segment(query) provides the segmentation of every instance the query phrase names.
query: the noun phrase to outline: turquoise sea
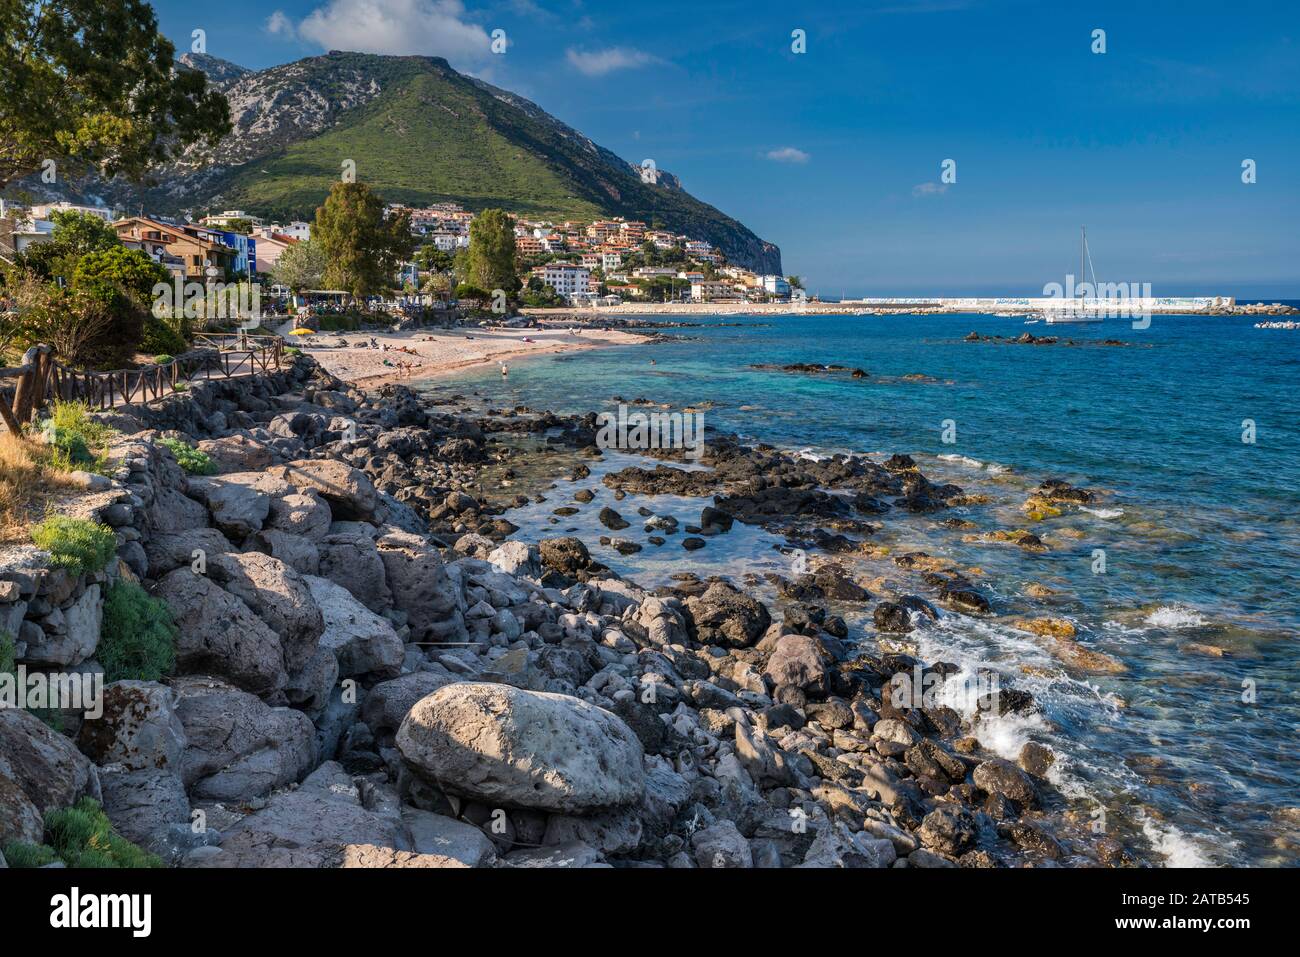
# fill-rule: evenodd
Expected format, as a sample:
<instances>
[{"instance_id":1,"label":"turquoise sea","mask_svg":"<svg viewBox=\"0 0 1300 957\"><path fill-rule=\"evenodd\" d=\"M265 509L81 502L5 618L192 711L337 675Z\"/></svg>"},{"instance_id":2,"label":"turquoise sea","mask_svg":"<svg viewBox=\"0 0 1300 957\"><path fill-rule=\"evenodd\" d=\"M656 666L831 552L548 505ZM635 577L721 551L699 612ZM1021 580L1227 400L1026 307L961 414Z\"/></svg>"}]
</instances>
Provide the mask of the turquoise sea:
<instances>
[{"instance_id":1,"label":"turquoise sea","mask_svg":"<svg viewBox=\"0 0 1300 957\"><path fill-rule=\"evenodd\" d=\"M938 525L947 515L888 514L877 540L895 553L919 549L981 570L979 581L1003 615L1064 617L1075 623L1082 644L1123 662L1122 675L1081 674L1064 667L1038 639L998 621L951 614L909 638L920 657L997 670L1038 697L1041 714L981 723L983 743L1013 758L1026 739L1048 743L1061 755L1053 774L1078 816L1123 836L1149 861L1174 865L1295 864L1300 858L1300 833L1283 809L1300 801L1300 331L1256 330L1252 318L1154 317L1145 331L1117 319L1094 325L1049 326L987 315L859 317L728 315L669 330L670 342L547 356L512 364L508 383L492 367L430 384L436 393L478 391L500 407L521 403L558 412L613 411L613 396L683 406L707 403L706 426L809 453L912 453L927 475L991 497L962 514L982 531L1029 527L1051 545L1043 555L982 541ZM676 541L626 557L604 549L599 559L650 586L685 568L703 575L789 570L771 534L739 525L698 552L684 552ZM527 540L575 527L592 545L601 532L594 515L612 494L593 480L635 457L611 454L582 486L599 490L595 502L558 526L550 510L569 499L567 482L549 494L550 502L508 513ZM1031 488L1051 476L1100 491L1100 502L1035 524L1019 508ZM866 379L754 370L751 364L834 363L866 370ZM1039 346L964 342L970 331L1013 337L1026 331L1076 340L1078 345ZM659 497L651 506L695 522L702 501ZM852 636L870 647L877 640L868 616L848 617ZM906 581L887 558L864 574ZM1058 596L1040 600L1025 593L1028 583L1047 584ZM632 495L617 507L626 515L641 503Z\"/></svg>"}]
</instances>

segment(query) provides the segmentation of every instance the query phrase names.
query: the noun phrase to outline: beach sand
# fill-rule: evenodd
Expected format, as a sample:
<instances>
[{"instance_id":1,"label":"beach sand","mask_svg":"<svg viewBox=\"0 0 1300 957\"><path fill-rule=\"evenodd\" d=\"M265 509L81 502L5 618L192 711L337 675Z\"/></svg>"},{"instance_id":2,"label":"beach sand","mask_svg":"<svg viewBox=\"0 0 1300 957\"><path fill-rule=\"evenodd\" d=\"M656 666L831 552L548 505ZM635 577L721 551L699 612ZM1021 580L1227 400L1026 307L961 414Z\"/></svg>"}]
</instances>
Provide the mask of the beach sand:
<instances>
[{"instance_id":1,"label":"beach sand","mask_svg":"<svg viewBox=\"0 0 1300 957\"><path fill-rule=\"evenodd\" d=\"M331 373L362 387L373 387L388 382L427 379L477 365L512 361L533 355L581 350L607 345L622 345L646 342L646 337L617 330L580 329L572 333L562 329L483 329L472 327L458 330L416 330L372 335L368 333L323 333L294 343ZM412 364L408 373L396 368L399 362ZM334 345L341 339L350 343L346 349ZM372 338L380 345L378 349L368 346Z\"/></svg>"}]
</instances>

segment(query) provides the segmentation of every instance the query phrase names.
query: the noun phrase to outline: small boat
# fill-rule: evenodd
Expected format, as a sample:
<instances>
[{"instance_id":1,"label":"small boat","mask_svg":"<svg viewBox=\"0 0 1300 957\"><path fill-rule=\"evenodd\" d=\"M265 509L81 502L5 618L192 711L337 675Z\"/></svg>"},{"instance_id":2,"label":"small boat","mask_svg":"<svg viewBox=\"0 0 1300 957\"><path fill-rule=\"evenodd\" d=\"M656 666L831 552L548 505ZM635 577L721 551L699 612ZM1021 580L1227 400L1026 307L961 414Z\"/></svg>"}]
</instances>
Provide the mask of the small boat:
<instances>
[{"instance_id":1,"label":"small boat","mask_svg":"<svg viewBox=\"0 0 1300 957\"><path fill-rule=\"evenodd\" d=\"M1103 308L1094 291L1098 288L1094 267L1092 271L1092 288L1095 294L1091 301L1080 296L1078 300L1064 300L1078 305L1064 306L1060 309L1054 309L1044 314L1046 324L1086 323L1101 322L1103 318ZM1083 283L1085 279L1085 262L1090 266L1091 260L1086 238L1086 227L1081 226L1081 241L1079 282Z\"/></svg>"}]
</instances>

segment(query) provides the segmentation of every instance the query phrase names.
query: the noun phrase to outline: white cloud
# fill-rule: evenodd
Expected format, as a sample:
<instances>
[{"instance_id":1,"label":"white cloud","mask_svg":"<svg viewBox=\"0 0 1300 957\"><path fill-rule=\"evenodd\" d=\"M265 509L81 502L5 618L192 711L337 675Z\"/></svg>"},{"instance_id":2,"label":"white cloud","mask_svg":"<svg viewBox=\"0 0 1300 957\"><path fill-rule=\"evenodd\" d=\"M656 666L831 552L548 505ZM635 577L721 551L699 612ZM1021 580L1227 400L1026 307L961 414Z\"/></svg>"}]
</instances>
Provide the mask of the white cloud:
<instances>
[{"instance_id":1,"label":"white cloud","mask_svg":"<svg viewBox=\"0 0 1300 957\"><path fill-rule=\"evenodd\" d=\"M266 21L265 28L268 33L290 39L294 37L296 32L293 24L289 17L281 10L276 9Z\"/></svg>"},{"instance_id":2,"label":"white cloud","mask_svg":"<svg viewBox=\"0 0 1300 957\"><path fill-rule=\"evenodd\" d=\"M479 60L489 54L490 40L484 28L463 19L465 10L461 0L330 0L325 5L314 10L298 25L297 35L326 49L380 54L438 56L457 61Z\"/></svg>"},{"instance_id":3,"label":"white cloud","mask_svg":"<svg viewBox=\"0 0 1300 957\"><path fill-rule=\"evenodd\" d=\"M570 65L587 76L601 76L620 69L637 68L660 62L658 58L648 53L631 48L616 47L598 51L582 51L570 47L566 52L566 58Z\"/></svg>"},{"instance_id":4,"label":"white cloud","mask_svg":"<svg viewBox=\"0 0 1300 957\"><path fill-rule=\"evenodd\" d=\"M913 186L912 193L913 197L925 197L941 195L947 192L948 188L948 184L942 184L931 182L927 182Z\"/></svg>"},{"instance_id":5,"label":"white cloud","mask_svg":"<svg viewBox=\"0 0 1300 957\"><path fill-rule=\"evenodd\" d=\"M784 147L768 151L764 156L769 160L776 162L802 164L807 163L811 157L809 153L793 147Z\"/></svg>"}]
</instances>

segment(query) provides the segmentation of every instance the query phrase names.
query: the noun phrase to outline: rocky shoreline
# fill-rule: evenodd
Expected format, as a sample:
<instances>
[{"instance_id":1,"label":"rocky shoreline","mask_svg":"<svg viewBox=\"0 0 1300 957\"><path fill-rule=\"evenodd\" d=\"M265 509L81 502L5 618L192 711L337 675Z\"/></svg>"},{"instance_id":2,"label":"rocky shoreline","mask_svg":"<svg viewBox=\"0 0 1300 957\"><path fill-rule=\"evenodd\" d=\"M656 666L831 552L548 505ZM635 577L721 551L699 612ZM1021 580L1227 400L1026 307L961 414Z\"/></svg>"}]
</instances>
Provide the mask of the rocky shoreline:
<instances>
[{"instance_id":1,"label":"rocky shoreline","mask_svg":"<svg viewBox=\"0 0 1300 957\"><path fill-rule=\"evenodd\" d=\"M526 408L473 410L457 397L440 401L392 384L364 394L300 356L289 371L248 383L201 382L187 394L101 416L121 434L110 454L121 466L66 506L115 530L118 559L102 572L70 577L33 546L0 553L0 619L18 639L18 661L53 672L94 671L101 586L132 579L169 605L179 626L175 674L160 681L126 680L107 685L103 718L65 714L61 733L25 711L0 711L0 841L40 842L41 814L94 796L122 835L178 866L507 867L971 867L1135 864L1136 854L1115 837L1097 834L1050 782L1053 752L1030 743L1013 763L982 749L971 722L1037 707L1027 690L994 686L970 719L935 701L933 690L954 676L955 666L880 649L869 652L850 640L840 608L869 608L879 633L904 635L948 613L990 615L999 609L964 571L920 552L892 558L922 591L883 595L846 560L875 550L870 537L892 510L935 515L979 501L957 486L931 482L905 454L878 464L853 455L814 460L710 433L702 468L680 469L668 452L655 467L629 466L603 477L612 493L699 496L700 520L681 529L682 557L738 524L759 526L816 555L792 555L791 574L768 576L781 604L771 609L738 583L681 572L672 586L651 591L614 574L572 535L517 542L508 509L546 497L509 491L536 466L580 478L598 450L595 413L568 417ZM1032 616L1021 623L1083 671L1123 667L1084 646L1057 620ZM1025 505L1044 513L1092 500L1089 491L1047 481ZM161 438L193 444L216 464L215 475L186 475ZM680 529L648 508L635 517L662 544ZM600 521L614 533L631 527L630 517L607 507ZM1005 542L1033 552L1044 544L1026 532Z\"/></svg>"}]
</instances>

